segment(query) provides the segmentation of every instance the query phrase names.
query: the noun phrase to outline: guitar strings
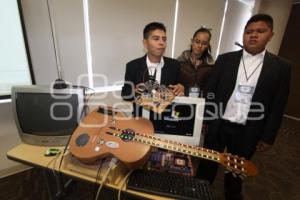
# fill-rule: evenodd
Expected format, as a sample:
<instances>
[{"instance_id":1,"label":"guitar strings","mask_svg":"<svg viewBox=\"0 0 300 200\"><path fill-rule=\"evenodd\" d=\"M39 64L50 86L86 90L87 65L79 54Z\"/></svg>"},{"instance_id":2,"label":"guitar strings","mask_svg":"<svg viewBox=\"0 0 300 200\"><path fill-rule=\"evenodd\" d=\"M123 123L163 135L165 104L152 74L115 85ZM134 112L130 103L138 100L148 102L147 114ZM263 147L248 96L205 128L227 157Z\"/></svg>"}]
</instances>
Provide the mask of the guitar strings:
<instances>
[{"instance_id":1,"label":"guitar strings","mask_svg":"<svg viewBox=\"0 0 300 200\"><path fill-rule=\"evenodd\" d=\"M245 168L243 167L244 163L244 159L237 156L225 155L220 153L213 150L202 148L184 144L169 140L162 140L157 137L150 135L146 134L136 133L133 131L131 131L133 136L131 140L134 141L148 145L159 147L173 151L176 151L182 153L200 157L209 160L219 163L226 167L228 169L232 169L236 171L243 172L245 171ZM124 131L126 133L126 129L124 130L121 129L116 127L110 127L112 130L120 132L121 131L122 133L111 133L112 135L123 138L123 133ZM203 153L195 152L192 150L201 150L202 152ZM157 142L154 140L157 140L161 142ZM174 146L172 145L176 145L180 147L178 147ZM124 136L125 134L125 139L127 138L125 133ZM241 161L241 163L240 163L236 161ZM233 161L230 160L232 157ZM228 163L226 160L227 157ZM234 162L233 165L231 162ZM163 144L158 144L161 143Z\"/></svg>"},{"instance_id":2,"label":"guitar strings","mask_svg":"<svg viewBox=\"0 0 300 200\"><path fill-rule=\"evenodd\" d=\"M206 154L210 154L209 155L204 157L210 158L210 156L213 161L219 161L219 156L216 157L215 155L219 155L220 153L216 151L199 147L188 145L174 141L169 140L165 139L161 139L161 138L146 134L136 133L135 134L135 135L149 139L156 140L157 140L164 143L171 144L179 145L184 148L189 148L193 150L198 150L202 151ZM120 132L124 131L123 130L119 128L115 127L116 130ZM178 152L185 153L186 149L183 151L178 151L178 148L177 150ZM160 147L160 145L158 146L156 145L158 144L154 143L155 146L159 147ZM154 144L152 143L154 142L149 142L149 144ZM147 144L147 141L144 142ZM201 153L200 155L202 155ZM173 150L174 152L174 149Z\"/></svg>"},{"instance_id":3,"label":"guitar strings","mask_svg":"<svg viewBox=\"0 0 300 200\"><path fill-rule=\"evenodd\" d=\"M157 140L165 144L161 146L157 143L145 140L146 139L139 139L135 137L135 141L144 143L149 145L153 145L157 147L164 148L166 148L170 150L175 151L186 154L189 154L193 156L199 156L205 159L211 160L219 163L220 159L219 155L220 153L213 150L207 149L201 147L197 147L181 143L178 143L178 142L165 139L161 139L157 137L150 135L146 134L142 134L137 132L138 133L133 133L137 136L144 138L153 140ZM112 129L121 132L125 131L117 127L109 127ZM182 147L183 148L182 150L174 147L172 149L172 145L178 145ZM189 149L201 151L203 153L193 152ZM116 133L118 134L114 134L114 136L120 137L121 133Z\"/></svg>"},{"instance_id":4,"label":"guitar strings","mask_svg":"<svg viewBox=\"0 0 300 200\"><path fill-rule=\"evenodd\" d=\"M203 150L203 148L193 147L195 146L186 145L181 143L175 142L168 140L160 140L160 142L161 144L152 141L157 139L155 137L142 134L135 134L138 136L147 139L138 139L140 138L135 139L136 141L141 142L146 144L155 146L161 148L166 149L177 152L187 154L194 156L199 156L206 159L218 162L220 159L218 153L217 154L217 155L211 152L213 151L209 150ZM202 153L196 152L194 151L197 150L198 150L198 152L201 148Z\"/></svg>"}]
</instances>

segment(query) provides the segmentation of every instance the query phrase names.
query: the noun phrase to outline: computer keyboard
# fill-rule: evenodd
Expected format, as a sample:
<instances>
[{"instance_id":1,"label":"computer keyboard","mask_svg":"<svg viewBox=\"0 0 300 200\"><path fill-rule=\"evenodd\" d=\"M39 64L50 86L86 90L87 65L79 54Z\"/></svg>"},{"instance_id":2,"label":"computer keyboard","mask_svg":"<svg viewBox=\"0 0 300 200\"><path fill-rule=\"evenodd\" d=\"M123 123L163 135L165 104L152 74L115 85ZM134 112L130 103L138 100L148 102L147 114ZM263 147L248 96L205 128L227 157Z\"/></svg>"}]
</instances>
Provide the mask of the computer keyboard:
<instances>
[{"instance_id":1,"label":"computer keyboard","mask_svg":"<svg viewBox=\"0 0 300 200\"><path fill-rule=\"evenodd\" d=\"M148 170L142 170L138 169L133 172L129 177L127 184L127 189L130 189L138 191L150 193L158 195L165 196L177 199L190 200L212 200L213 198L212 192L209 184L207 181L195 178L183 176L176 174L169 173L165 172L152 171Z\"/></svg>"}]
</instances>

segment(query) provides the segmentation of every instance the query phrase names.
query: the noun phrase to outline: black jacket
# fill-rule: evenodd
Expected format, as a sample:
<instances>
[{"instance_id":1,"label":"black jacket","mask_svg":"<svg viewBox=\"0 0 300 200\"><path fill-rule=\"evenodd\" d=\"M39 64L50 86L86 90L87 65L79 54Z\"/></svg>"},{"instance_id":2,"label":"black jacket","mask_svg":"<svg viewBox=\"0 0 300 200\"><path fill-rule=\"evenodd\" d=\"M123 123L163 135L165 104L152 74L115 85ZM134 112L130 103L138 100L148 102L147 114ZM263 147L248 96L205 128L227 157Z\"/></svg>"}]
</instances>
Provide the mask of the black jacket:
<instances>
[{"instance_id":1,"label":"black jacket","mask_svg":"<svg viewBox=\"0 0 300 200\"><path fill-rule=\"evenodd\" d=\"M288 98L291 72L291 67L289 63L281 58L266 51L261 72L256 86L246 124L246 134L249 140L249 149L254 147L259 139L269 144L273 144L280 126L285 106ZM207 102L214 102L219 108L218 112L219 114L218 118L209 122L209 130L206 138L215 140L218 136L216 135L221 122L220 116L224 113L227 103L235 87L239 66L242 54L242 50L228 53L219 56L215 64L215 68L208 81L206 90L209 92L214 99L207 99ZM211 111L211 107L207 106L207 110ZM252 120L258 117L262 118L258 120ZM261 109L262 106L264 109L259 111L254 109Z\"/></svg>"},{"instance_id":2,"label":"black jacket","mask_svg":"<svg viewBox=\"0 0 300 200\"><path fill-rule=\"evenodd\" d=\"M134 90L135 86L140 83L144 83L145 81L149 80L148 67L147 69L146 59L146 55L144 56L131 61L126 64L125 81L121 94L123 99L126 100L133 100ZM180 65L178 61L174 59L166 57L164 57L164 65L162 69L161 76L161 85L173 85L178 83L180 79Z\"/></svg>"}]
</instances>

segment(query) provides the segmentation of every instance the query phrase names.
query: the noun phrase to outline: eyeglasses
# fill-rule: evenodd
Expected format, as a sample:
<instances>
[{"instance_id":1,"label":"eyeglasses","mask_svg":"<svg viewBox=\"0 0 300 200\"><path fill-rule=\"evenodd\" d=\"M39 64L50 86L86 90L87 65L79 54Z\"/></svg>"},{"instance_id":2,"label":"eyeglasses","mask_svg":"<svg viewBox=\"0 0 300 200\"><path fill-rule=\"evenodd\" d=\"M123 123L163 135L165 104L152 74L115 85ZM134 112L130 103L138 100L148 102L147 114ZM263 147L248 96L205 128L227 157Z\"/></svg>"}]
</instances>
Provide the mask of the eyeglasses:
<instances>
[{"instance_id":1,"label":"eyeglasses","mask_svg":"<svg viewBox=\"0 0 300 200\"><path fill-rule=\"evenodd\" d=\"M210 43L206 41L202 41L195 39L193 39L192 42L193 44L200 45L201 44L202 46L206 46Z\"/></svg>"},{"instance_id":2,"label":"eyeglasses","mask_svg":"<svg viewBox=\"0 0 300 200\"><path fill-rule=\"evenodd\" d=\"M195 38L197 34L202 32L204 33L208 33L209 35L209 37L211 37L211 33L209 32L213 29L209 28L205 27L206 26L201 26L194 34L193 36L192 43L198 45L207 46L209 45L209 41L201 41Z\"/></svg>"}]
</instances>

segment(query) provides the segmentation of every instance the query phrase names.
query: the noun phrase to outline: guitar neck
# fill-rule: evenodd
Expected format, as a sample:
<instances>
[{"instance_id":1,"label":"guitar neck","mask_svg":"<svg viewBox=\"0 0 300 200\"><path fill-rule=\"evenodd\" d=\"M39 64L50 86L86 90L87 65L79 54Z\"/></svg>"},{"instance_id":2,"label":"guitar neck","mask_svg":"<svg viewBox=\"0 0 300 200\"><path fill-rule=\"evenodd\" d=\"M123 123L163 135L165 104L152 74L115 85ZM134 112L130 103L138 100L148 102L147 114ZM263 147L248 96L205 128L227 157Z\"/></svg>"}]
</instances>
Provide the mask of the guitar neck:
<instances>
[{"instance_id":1,"label":"guitar neck","mask_svg":"<svg viewBox=\"0 0 300 200\"><path fill-rule=\"evenodd\" d=\"M205 159L220 163L220 153L215 151L195 146L183 144L178 142L160 138L155 136L144 134L139 133L135 133L135 137L131 140L138 143L145 144L151 146L160 148L177 152ZM120 133L110 133L115 136L120 137Z\"/></svg>"},{"instance_id":2,"label":"guitar neck","mask_svg":"<svg viewBox=\"0 0 300 200\"><path fill-rule=\"evenodd\" d=\"M217 162L219 162L220 158L219 157L219 153L215 151L203 148L190 145L184 144L178 142L165 139L161 139L161 138L149 135L144 134L136 133L136 137L134 139L136 142L149 145L154 147L158 147L164 149L173 151L201 158Z\"/></svg>"}]
</instances>

